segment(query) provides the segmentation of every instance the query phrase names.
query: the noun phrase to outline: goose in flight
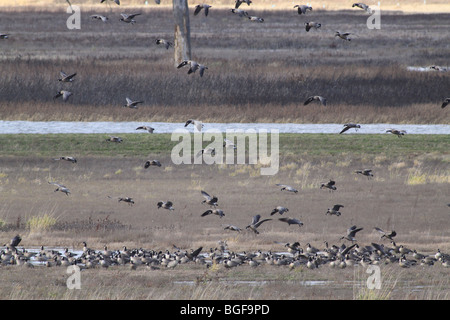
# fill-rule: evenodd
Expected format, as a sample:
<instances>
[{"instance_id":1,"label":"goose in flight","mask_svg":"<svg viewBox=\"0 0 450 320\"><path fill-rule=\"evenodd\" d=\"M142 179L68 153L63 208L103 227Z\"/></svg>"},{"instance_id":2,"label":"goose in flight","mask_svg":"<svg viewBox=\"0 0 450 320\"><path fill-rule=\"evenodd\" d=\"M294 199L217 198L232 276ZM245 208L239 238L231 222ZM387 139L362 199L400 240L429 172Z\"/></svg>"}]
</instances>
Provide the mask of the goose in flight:
<instances>
[{"instance_id":1,"label":"goose in flight","mask_svg":"<svg viewBox=\"0 0 450 320\"><path fill-rule=\"evenodd\" d=\"M297 10L299 15L304 14L309 10L310 11L312 11L312 7L307 5L296 5L293 7L298 9Z\"/></svg>"},{"instance_id":2,"label":"goose in flight","mask_svg":"<svg viewBox=\"0 0 450 320\"><path fill-rule=\"evenodd\" d=\"M76 73L75 73L68 75L63 71L60 71L60 79L59 77L58 81L63 82L73 82L74 80L73 78L78 74Z\"/></svg>"},{"instance_id":3,"label":"goose in flight","mask_svg":"<svg viewBox=\"0 0 450 320\"><path fill-rule=\"evenodd\" d=\"M381 239L384 238L386 238L392 241L393 241L393 239L397 234L394 230L387 232L378 227L374 227L374 231L375 230L381 234Z\"/></svg>"},{"instance_id":4,"label":"goose in flight","mask_svg":"<svg viewBox=\"0 0 450 320\"><path fill-rule=\"evenodd\" d=\"M213 214L213 215L217 215L221 218L225 216L224 212L222 211L224 210L216 209L210 209L206 211L200 216L202 217Z\"/></svg>"},{"instance_id":5,"label":"goose in flight","mask_svg":"<svg viewBox=\"0 0 450 320\"><path fill-rule=\"evenodd\" d=\"M17 235L13 237L10 241L9 246L12 248L16 248L14 247L18 246L22 239L20 236L21 235Z\"/></svg>"},{"instance_id":6,"label":"goose in flight","mask_svg":"<svg viewBox=\"0 0 450 320\"><path fill-rule=\"evenodd\" d=\"M160 161L156 160L147 160L144 165L145 170L146 169L150 167L151 166L156 166L161 167L161 165Z\"/></svg>"},{"instance_id":7,"label":"goose in flight","mask_svg":"<svg viewBox=\"0 0 450 320\"><path fill-rule=\"evenodd\" d=\"M215 148L210 147L206 147L208 148L202 149L197 153L196 157L199 157L204 154L211 154L211 156L215 156Z\"/></svg>"},{"instance_id":8,"label":"goose in flight","mask_svg":"<svg viewBox=\"0 0 450 320\"><path fill-rule=\"evenodd\" d=\"M237 149L237 146L231 141L227 139L224 139L223 147L226 148L230 148Z\"/></svg>"},{"instance_id":9,"label":"goose in flight","mask_svg":"<svg viewBox=\"0 0 450 320\"><path fill-rule=\"evenodd\" d=\"M357 228L356 224L348 229L347 230L347 235L340 238L340 240L344 239L348 240L352 242L356 242L357 240L355 238L356 233L364 229L362 228Z\"/></svg>"},{"instance_id":10,"label":"goose in flight","mask_svg":"<svg viewBox=\"0 0 450 320\"><path fill-rule=\"evenodd\" d=\"M303 226L303 223L299 220L295 218L283 217L284 218L279 218L278 220L286 223L290 226L292 224L296 224L300 227Z\"/></svg>"},{"instance_id":11,"label":"goose in flight","mask_svg":"<svg viewBox=\"0 0 450 320\"><path fill-rule=\"evenodd\" d=\"M391 133L397 135L399 138L405 134L406 134L406 131L404 130L391 129L387 129L386 132L387 133Z\"/></svg>"},{"instance_id":12,"label":"goose in flight","mask_svg":"<svg viewBox=\"0 0 450 320\"><path fill-rule=\"evenodd\" d=\"M72 92L66 91L67 90L62 90L58 92L53 98L53 100L58 99L56 98L62 97L63 101L65 102L70 98L68 97L72 96Z\"/></svg>"},{"instance_id":13,"label":"goose in flight","mask_svg":"<svg viewBox=\"0 0 450 320\"><path fill-rule=\"evenodd\" d=\"M328 209L326 213L326 215L334 215L339 216L341 215L340 208L342 208L345 206L338 204L337 204L332 207L333 208L328 208Z\"/></svg>"},{"instance_id":14,"label":"goose in flight","mask_svg":"<svg viewBox=\"0 0 450 320\"><path fill-rule=\"evenodd\" d=\"M247 226L246 225L246 229L250 229L251 230L257 234L259 234L259 232L257 229L261 224L267 221L273 220L269 218L268 218L261 220L261 215L257 214L259 215L255 215L252 219L252 223Z\"/></svg>"},{"instance_id":15,"label":"goose in flight","mask_svg":"<svg viewBox=\"0 0 450 320\"><path fill-rule=\"evenodd\" d=\"M106 141L119 143L123 142L123 139L119 137L114 136L110 136L110 137L106 139Z\"/></svg>"},{"instance_id":16,"label":"goose in flight","mask_svg":"<svg viewBox=\"0 0 450 320\"><path fill-rule=\"evenodd\" d=\"M126 101L127 103L123 105L123 107L134 108L134 109L138 107L136 106L141 103L143 103L143 101L137 100L138 101L133 101L133 100L127 97L126 96Z\"/></svg>"},{"instance_id":17,"label":"goose in flight","mask_svg":"<svg viewBox=\"0 0 450 320\"><path fill-rule=\"evenodd\" d=\"M247 11L241 9L237 9L233 8L234 9L230 9L231 12L238 15L240 17L248 17L249 15Z\"/></svg>"},{"instance_id":18,"label":"goose in flight","mask_svg":"<svg viewBox=\"0 0 450 320\"><path fill-rule=\"evenodd\" d=\"M313 28L317 30L318 29L321 27L321 24L316 22L312 22L312 21L310 22L306 22L304 23L305 27L305 29L308 33L310 29Z\"/></svg>"},{"instance_id":19,"label":"goose in flight","mask_svg":"<svg viewBox=\"0 0 450 320\"><path fill-rule=\"evenodd\" d=\"M118 5L120 5L120 0L110 0L113 1ZM106 2L106 0L101 0L100 3L102 3Z\"/></svg>"},{"instance_id":20,"label":"goose in flight","mask_svg":"<svg viewBox=\"0 0 450 320\"><path fill-rule=\"evenodd\" d=\"M364 10L368 13L372 13L372 12L371 8L367 5L363 3L355 3L351 6L353 7L357 7Z\"/></svg>"},{"instance_id":21,"label":"goose in flight","mask_svg":"<svg viewBox=\"0 0 450 320\"><path fill-rule=\"evenodd\" d=\"M118 200L118 202L122 202L121 201L128 203L131 206L135 203L133 199L134 198L128 197L119 197Z\"/></svg>"},{"instance_id":22,"label":"goose in flight","mask_svg":"<svg viewBox=\"0 0 450 320\"><path fill-rule=\"evenodd\" d=\"M201 195L206 199L202 201L202 204L207 204L214 207L218 206L218 197L214 196L210 196L208 193L203 190L201 190Z\"/></svg>"},{"instance_id":23,"label":"goose in flight","mask_svg":"<svg viewBox=\"0 0 450 320\"><path fill-rule=\"evenodd\" d=\"M227 224L229 225L225 225L224 230L229 230L239 232L241 231L241 228L237 227L238 226Z\"/></svg>"},{"instance_id":24,"label":"goose in flight","mask_svg":"<svg viewBox=\"0 0 450 320\"><path fill-rule=\"evenodd\" d=\"M8 39L9 37L9 35L7 34L0 34L0 39Z\"/></svg>"},{"instance_id":25,"label":"goose in flight","mask_svg":"<svg viewBox=\"0 0 450 320\"><path fill-rule=\"evenodd\" d=\"M63 185L55 182L47 182L50 184L55 185L58 187L53 191L55 192L60 191L64 193L68 196L71 193L69 189Z\"/></svg>"},{"instance_id":26,"label":"goose in flight","mask_svg":"<svg viewBox=\"0 0 450 320\"><path fill-rule=\"evenodd\" d=\"M336 185L335 181L331 180L329 182L325 184L326 183L322 183L320 189L326 188L331 190L329 191L337 190L337 186L336 188L335 183Z\"/></svg>"},{"instance_id":27,"label":"goose in flight","mask_svg":"<svg viewBox=\"0 0 450 320\"><path fill-rule=\"evenodd\" d=\"M336 31L335 36L336 38L336 36L344 40L351 41L351 38L349 36L352 34L350 33L341 33L338 31Z\"/></svg>"},{"instance_id":28,"label":"goose in flight","mask_svg":"<svg viewBox=\"0 0 450 320\"><path fill-rule=\"evenodd\" d=\"M371 169L365 169L363 170L356 170L355 172L356 174L360 174L368 177L369 180L372 176L373 178L373 174Z\"/></svg>"},{"instance_id":29,"label":"goose in flight","mask_svg":"<svg viewBox=\"0 0 450 320\"><path fill-rule=\"evenodd\" d=\"M140 126L135 129L138 130L145 130L149 132L149 133L153 133L155 129L149 126L142 125L144 126Z\"/></svg>"},{"instance_id":30,"label":"goose in flight","mask_svg":"<svg viewBox=\"0 0 450 320\"><path fill-rule=\"evenodd\" d=\"M260 17L254 16L248 16L248 19L253 22L257 22L262 23L264 22L264 19Z\"/></svg>"},{"instance_id":31,"label":"goose in flight","mask_svg":"<svg viewBox=\"0 0 450 320\"><path fill-rule=\"evenodd\" d=\"M183 60L177 67L177 69L179 69L185 66L189 65L188 75L194 72L199 69L199 63L193 60Z\"/></svg>"},{"instance_id":32,"label":"goose in flight","mask_svg":"<svg viewBox=\"0 0 450 320\"><path fill-rule=\"evenodd\" d=\"M277 213L279 213L281 215L285 214L284 213L289 211L289 209L285 207L281 206L277 206L277 207L273 209L270 215L272 216L273 215Z\"/></svg>"},{"instance_id":33,"label":"goose in flight","mask_svg":"<svg viewBox=\"0 0 450 320\"><path fill-rule=\"evenodd\" d=\"M102 15L96 14L90 16L92 20L100 20L104 22L107 22L109 20L108 17Z\"/></svg>"},{"instance_id":34,"label":"goose in flight","mask_svg":"<svg viewBox=\"0 0 450 320\"><path fill-rule=\"evenodd\" d=\"M204 126L202 122L198 120L190 119L188 120L187 120L184 126L185 127L186 127L191 124L198 130L196 131L201 131Z\"/></svg>"},{"instance_id":35,"label":"goose in flight","mask_svg":"<svg viewBox=\"0 0 450 320\"><path fill-rule=\"evenodd\" d=\"M251 0L236 0L235 3L235 9L239 8L239 7L242 3L246 3L249 7L252 2Z\"/></svg>"},{"instance_id":36,"label":"goose in flight","mask_svg":"<svg viewBox=\"0 0 450 320\"><path fill-rule=\"evenodd\" d=\"M165 202L161 201L157 203L158 210L160 208L161 208L169 210L174 210L173 205L174 204L170 201Z\"/></svg>"},{"instance_id":37,"label":"goose in flight","mask_svg":"<svg viewBox=\"0 0 450 320\"><path fill-rule=\"evenodd\" d=\"M208 16L209 10L212 6L207 4L197 4L199 5L195 6L194 14L195 16L199 14L202 9L204 9L205 16Z\"/></svg>"},{"instance_id":38,"label":"goose in flight","mask_svg":"<svg viewBox=\"0 0 450 320\"><path fill-rule=\"evenodd\" d=\"M298 190L288 185L282 184L276 184L276 185L281 187L281 191L285 191L284 190L291 192L297 193L298 191Z\"/></svg>"},{"instance_id":39,"label":"goose in flight","mask_svg":"<svg viewBox=\"0 0 450 320\"><path fill-rule=\"evenodd\" d=\"M360 128L362 127L358 124L352 123L346 123L348 124L344 124L344 128L338 133L341 134L347 131L352 128L355 128L355 131L358 131L359 127Z\"/></svg>"},{"instance_id":40,"label":"goose in flight","mask_svg":"<svg viewBox=\"0 0 450 320\"><path fill-rule=\"evenodd\" d=\"M443 104L442 102L441 108L445 108L450 102L450 98L446 98L445 100L444 98Z\"/></svg>"},{"instance_id":41,"label":"goose in flight","mask_svg":"<svg viewBox=\"0 0 450 320\"><path fill-rule=\"evenodd\" d=\"M166 49L170 49L168 48L173 47L173 43L168 41L164 39L156 39L156 41L155 41L157 45L163 45Z\"/></svg>"},{"instance_id":42,"label":"goose in flight","mask_svg":"<svg viewBox=\"0 0 450 320\"><path fill-rule=\"evenodd\" d=\"M304 103L304 105L308 105L310 103L314 101L319 101L322 105L326 106L327 100L322 96L311 96L307 98L307 99Z\"/></svg>"},{"instance_id":43,"label":"goose in flight","mask_svg":"<svg viewBox=\"0 0 450 320\"><path fill-rule=\"evenodd\" d=\"M133 24L137 22L133 19L137 16L142 14L141 13L129 14L121 13L121 16L120 21L122 21L126 23L130 23Z\"/></svg>"},{"instance_id":44,"label":"goose in flight","mask_svg":"<svg viewBox=\"0 0 450 320\"><path fill-rule=\"evenodd\" d=\"M54 160L62 160L69 161L73 163L77 163L77 159L75 157L69 156L62 156L58 158L54 158Z\"/></svg>"}]
</instances>

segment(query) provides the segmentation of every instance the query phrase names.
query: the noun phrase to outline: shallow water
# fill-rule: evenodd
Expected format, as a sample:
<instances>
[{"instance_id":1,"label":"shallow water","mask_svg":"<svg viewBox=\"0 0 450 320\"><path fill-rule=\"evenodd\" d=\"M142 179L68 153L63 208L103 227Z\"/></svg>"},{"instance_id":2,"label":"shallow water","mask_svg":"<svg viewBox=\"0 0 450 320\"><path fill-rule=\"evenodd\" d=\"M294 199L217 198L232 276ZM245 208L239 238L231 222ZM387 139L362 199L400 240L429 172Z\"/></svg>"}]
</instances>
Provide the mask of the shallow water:
<instances>
[{"instance_id":1,"label":"shallow water","mask_svg":"<svg viewBox=\"0 0 450 320\"><path fill-rule=\"evenodd\" d=\"M187 129L193 133L193 126L184 127L184 123L177 123L155 122L151 123L135 122L74 122L52 121L45 122L31 121L0 121L0 134L53 134L64 133L109 134L132 133L148 134L147 131L140 130L136 130L137 126L148 125L155 129L154 133L171 133L178 129ZM261 130L279 130L280 133L338 133L343 129L343 124L304 124L282 123L204 123L203 131L214 130L225 132L228 130L254 130L258 132ZM361 128L357 131L353 129L348 130L345 134L378 134L385 133L387 128L393 128L401 130L405 130L409 134L450 134L450 125L440 124L440 125L400 124L361 124Z\"/></svg>"}]
</instances>

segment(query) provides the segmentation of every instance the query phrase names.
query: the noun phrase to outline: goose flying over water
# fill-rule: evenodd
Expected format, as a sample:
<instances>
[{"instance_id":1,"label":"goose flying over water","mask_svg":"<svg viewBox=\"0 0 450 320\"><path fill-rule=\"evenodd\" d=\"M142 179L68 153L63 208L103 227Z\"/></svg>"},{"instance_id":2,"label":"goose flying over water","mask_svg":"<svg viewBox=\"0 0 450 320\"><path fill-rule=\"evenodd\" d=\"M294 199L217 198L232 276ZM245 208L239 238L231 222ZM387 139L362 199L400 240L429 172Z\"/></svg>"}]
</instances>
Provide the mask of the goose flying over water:
<instances>
[{"instance_id":1,"label":"goose flying over water","mask_svg":"<svg viewBox=\"0 0 450 320\"><path fill-rule=\"evenodd\" d=\"M406 132L405 130L389 129L388 129L387 128L386 133L391 133L398 136L399 138L407 133Z\"/></svg>"},{"instance_id":2,"label":"goose flying over water","mask_svg":"<svg viewBox=\"0 0 450 320\"><path fill-rule=\"evenodd\" d=\"M341 134L347 131L352 128L355 128L355 131L358 131L359 127L360 128L362 127L358 124L352 123L346 123L348 124L344 124L344 128L341 130L339 134Z\"/></svg>"},{"instance_id":3,"label":"goose flying over water","mask_svg":"<svg viewBox=\"0 0 450 320\"><path fill-rule=\"evenodd\" d=\"M145 130L149 132L149 133L153 133L155 129L149 126L142 125L144 126L140 126L135 129L138 130Z\"/></svg>"},{"instance_id":4,"label":"goose flying over water","mask_svg":"<svg viewBox=\"0 0 450 320\"><path fill-rule=\"evenodd\" d=\"M185 127L186 127L191 124L198 130L196 131L201 131L204 126L202 122L197 120L192 119L188 119L190 120L187 120L184 126Z\"/></svg>"}]
</instances>

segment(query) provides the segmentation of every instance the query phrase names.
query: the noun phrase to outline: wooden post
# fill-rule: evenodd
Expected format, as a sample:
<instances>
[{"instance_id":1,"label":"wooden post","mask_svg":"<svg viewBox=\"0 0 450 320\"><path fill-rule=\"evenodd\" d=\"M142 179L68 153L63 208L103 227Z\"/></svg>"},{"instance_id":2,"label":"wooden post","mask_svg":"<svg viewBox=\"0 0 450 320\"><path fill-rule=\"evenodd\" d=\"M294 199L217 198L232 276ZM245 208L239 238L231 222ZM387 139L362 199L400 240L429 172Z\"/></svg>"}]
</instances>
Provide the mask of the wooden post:
<instances>
[{"instance_id":1,"label":"wooden post","mask_svg":"<svg viewBox=\"0 0 450 320\"><path fill-rule=\"evenodd\" d=\"M184 60L191 60L190 30L188 0L173 0L173 11L175 24L174 47L174 54L175 66L178 66L179 63Z\"/></svg>"}]
</instances>

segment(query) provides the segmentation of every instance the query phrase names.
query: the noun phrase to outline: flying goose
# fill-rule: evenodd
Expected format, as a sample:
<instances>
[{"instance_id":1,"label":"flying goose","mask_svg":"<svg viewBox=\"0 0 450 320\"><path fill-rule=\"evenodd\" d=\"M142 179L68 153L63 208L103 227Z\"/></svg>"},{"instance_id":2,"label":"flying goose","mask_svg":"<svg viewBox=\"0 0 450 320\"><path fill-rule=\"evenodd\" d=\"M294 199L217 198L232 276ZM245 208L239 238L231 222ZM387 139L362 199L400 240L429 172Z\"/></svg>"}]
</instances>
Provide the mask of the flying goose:
<instances>
[{"instance_id":1,"label":"flying goose","mask_svg":"<svg viewBox=\"0 0 450 320\"><path fill-rule=\"evenodd\" d=\"M391 129L387 129L386 132L387 133L391 133L397 135L399 138L405 134L406 134L406 131L404 130Z\"/></svg>"},{"instance_id":2,"label":"flying goose","mask_svg":"<svg viewBox=\"0 0 450 320\"><path fill-rule=\"evenodd\" d=\"M317 30L318 29L321 27L321 24L316 22L312 22L312 21L310 22L306 22L304 23L305 27L305 29L308 33L310 29L313 28Z\"/></svg>"},{"instance_id":3,"label":"flying goose","mask_svg":"<svg viewBox=\"0 0 450 320\"><path fill-rule=\"evenodd\" d=\"M58 158L54 158L54 160L64 160L69 161L73 163L77 163L77 159L71 156L62 156Z\"/></svg>"},{"instance_id":4,"label":"flying goose","mask_svg":"<svg viewBox=\"0 0 450 320\"><path fill-rule=\"evenodd\" d=\"M130 98L126 97L126 99L127 103L123 105L123 107L136 108L137 108L138 103L139 104L144 102L139 100L135 101L131 100Z\"/></svg>"},{"instance_id":5,"label":"flying goose","mask_svg":"<svg viewBox=\"0 0 450 320\"><path fill-rule=\"evenodd\" d=\"M202 201L202 204L207 204L214 207L218 206L218 197L214 196L210 196L208 193L203 190L201 190L201 195L206 199Z\"/></svg>"},{"instance_id":6,"label":"flying goose","mask_svg":"<svg viewBox=\"0 0 450 320\"><path fill-rule=\"evenodd\" d=\"M297 193L298 191L298 190L288 185L282 184L275 184L278 186L282 187L281 190L282 191L286 190L287 191Z\"/></svg>"},{"instance_id":7,"label":"flying goose","mask_svg":"<svg viewBox=\"0 0 450 320\"><path fill-rule=\"evenodd\" d=\"M339 216L341 215L340 208L343 208L344 206L339 204L335 204L332 208L328 208L327 213L326 211L326 215L334 215Z\"/></svg>"},{"instance_id":8,"label":"flying goose","mask_svg":"<svg viewBox=\"0 0 450 320\"><path fill-rule=\"evenodd\" d=\"M251 0L236 0L235 3L235 9L239 8L239 7L242 3L246 3L249 7L252 2Z\"/></svg>"},{"instance_id":9,"label":"flying goose","mask_svg":"<svg viewBox=\"0 0 450 320\"><path fill-rule=\"evenodd\" d=\"M248 17L249 15L247 11L241 9L237 9L233 8L234 9L230 9L231 12L235 14L239 15L239 17Z\"/></svg>"},{"instance_id":10,"label":"flying goose","mask_svg":"<svg viewBox=\"0 0 450 320\"><path fill-rule=\"evenodd\" d=\"M110 137L106 139L106 141L119 143L123 142L123 139L119 137L114 136L110 136Z\"/></svg>"},{"instance_id":11,"label":"flying goose","mask_svg":"<svg viewBox=\"0 0 450 320\"><path fill-rule=\"evenodd\" d=\"M120 5L120 0L110 0L113 1L118 5ZM100 3L103 3L107 0L101 0Z\"/></svg>"},{"instance_id":12,"label":"flying goose","mask_svg":"<svg viewBox=\"0 0 450 320\"><path fill-rule=\"evenodd\" d=\"M153 133L155 129L149 126L142 125L144 126L140 126L135 129L138 130L145 130L149 132L149 133Z\"/></svg>"},{"instance_id":13,"label":"flying goose","mask_svg":"<svg viewBox=\"0 0 450 320\"><path fill-rule=\"evenodd\" d=\"M355 172L356 174L360 174L368 177L369 180L372 176L373 178L373 174L371 169L365 169L363 170L356 170Z\"/></svg>"},{"instance_id":14,"label":"flying goose","mask_svg":"<svg viewBox=\"0 0 450 320\"><path fill-rule=\"evenodd\" d=\"M165 202L161 201L157 203L158 210L160 208L171 210L174 210L173 205L174 204L170 201Z\"/></svg>"},{"instance_id":15,"label":"flying goose","mask_svg":"<svg viewBox=\"0 0 450 320\"><path fill-rule=\"evenodd\" d=\"M128 203L131 206L135 203L133 199L134 198L128 197L119 197L118 200L118 202L122 202L121 201Z\"/></svg>"},{"instance_id":16,"label":"flying goose","mask_svg":"<svg viewBox=\"0 0 450 320\"><path fill-rule=\"evenodd\" d=\"M225 226L224 229L225 230L229 230L239 232L241 231L241 227L240 229L239 227L232 225L229 224Z\"/></svg>"},{"instance_id":17,"label":"flying goose","mask_svg":"<svg viewBox=\"0 0 450 320\"><path fill-rule=\"evenodd\" d=\"M382 234L381 239L384 238L386 238L392 241L393 241L393 237L397 236L396 235L396 232L393 230L388 233L389 232L386 232L380 228L376 227L374 227L374 231L375 230Z\"/></svg>"},{"instance_id":18,"label":"flying goose","mask_svg":"<svg viewBox=\"0 0 450 320\"><path fill-rule=\"evenodd\" d=\"M206 211L200 216L202 217L212 214L217 215L221 218L225 216L224 212L222 211L224 210L216 209L210 209Z\"/></svg>"},{"instance_id":19,"label":"flying goose","mask_svg":"<svg viewBox=\"0 0 450 320\"><path fill-rule=\"evenodd\" d=\"M257 22L262 23L264 22L264 19L256 16L248 16L248 19L253 22Z\"/></svg>"},{"instance_id":20,"label":"flying goose","mask_svg":"<svg viewBox=\"0 0 450 320\"><path fill-rule=\"evenodd\" d=\"M352 123L346 123L345 125L344 123L344 128L341 130L339 134L341 134L347 131L352 128L355 128L355 131L358 131L359 127L360 128L362 127L358 124Z\"/></svg>"},{"instance_id":21,"label":"flying goose","mask_svg":"<svg viewBox=\"0 0 450 320\"><path fill-rule=\"evenodd\" d=\"M133 24L137 22L133 19L133 18L139 15L141 15L141 13L129 14L121 13L121 16L120 21L122 21L126 23L130 23Z\"/></svg>"},{"instance_id":22,"label":"flying goose","mask_svg":"<svg viewBox=\"0 0 450 320\"><path fill-rule=\"evenodd\" d=\"M347 230L347 235L340 238L340 240L344 239L348 240L352 242L356 242L355 236L357 232L358 232L364 229L362 228L357 228L357 226L355 225L351 227Z\"/></svg>"},{"instance_id":23,"label":"flying goose","mask_svg":"<svg viewBox=\"0 0 450 320\"><path fill-rule=\"evenodd\" d=\"M177 69L184 67L184 66L189 65L188 75L194 72L198 69L199 69L199 63L193 60L183 60L177 67Z\"/></svg>"},{"instance_id":24,"label":"flying goose","mask_svg":"<svg viewBox=\"0 0 450 320\"><path fill-rule=\"evenodd\" d=\"M63 82L73 82L74 79L73 78L75 77L77 73L75 73L68 75L63 71L60 71L60 76L61 76L58 80L58 81Z\"/></svg>"},{"instance_id":25,"label":"flying goose","mask_svg":"<svg viewBox=\"0 0 450 320\"><path fill-rule=\"evenodd\" d=\"M186 127L190 124L191 124L198 130L196 131L201 131L204 126L202 122L198 120L190 119L188 120L187 120L184 126L185 127Z\"/></svg>"},{"instance_id":26,"label":"flying goose","mask_svg":"<svg viewBox=\"0 0 450 320\"><path fill-rule=\"evenodd\" d=\"M145 170L146 169L150 167L151 166L156 166L161 167L161 165L160 161L156 160L147 160L144 165Z\"/></svg>"},{"instance_id":27,"label":"flying goose","mask_svg":"<svg viewBox=\"0 0 450 320\"><path fill-rule=\"evenodd\" d=\"M331 180L329 182L325 184L326 183L322 183L320 187L320 189L326 188L331 190L329 191L336 190L337 190L337 187L334 185L336 184L335 181Z\"/></svg>"},{"instance_id":28,"label":"flying goose","mask_svg":"<svg viewBox=\"0 0 450 320\"><path fill-rule=\"evenodd\" d=\"M247 226L246 225L246 229L250 229L251 230L257 234L259 234L259 232L257 229L261 224L267 221L273 220L269 218L261 220L261 215L257 214L259 215L255 215L252 219L252 223Z\"/></svg>"},{"instance_id":29,"label":"flying goose","mask_svg":"<svg viewBox=\"0 0 450 320\"><path fill-rule=\"evenodd\" d=\"M367 5L363 3L355 3L351 6L353 7L357 7L364 10L368 13L372 13L372 12L371 8Z\"/></svg>"},{"instance_id":30,"label":"flying goose","mask_svg":"<svg viewBox=\"0 0 450 320\"><path fill-rule=\"evenodd\" d=\"M62 90L58 92L53 98L53 100L54 100L62 96L63 101L66 102L71 95L72 97L72 93L68 91L64 90Z\"/></svg>"},{"instance_id":31,"label":"flying goose","mask_svg":"<svg viewBox=\"0 0 450 320\"><path fill-rule=\"evenodd\" d=\"M277 206L277 207L273 209L270 215L272 216L273 215L277 213L279 213L281 215L285 214L284 213L289 211L289 209L285 207L281 206Z\"/></svg>"},{"instance_id":32,"label":"flying goose","mask_svg":"<svg viewBox=\"0 0 450 320\"><path fill-rule=\"evenodd\" d=\"M351 41L351 38L349 36L352 34L350 33L341 33L338 31L336 31L335 36L336 38L336 36L344 40Z\"/></svg>"},{"instance_id":33,"label":"flying goose","mask_svg":"<svg viewBox=\"0 0 450 320\"><path fill-rule=\"evenodd\" d=\"M108 17L102 15L96 14L90 16L92 20L103 20L101 21L106 22L108 21Z\"/></svg>"},{"instance_id":34,"label":"flying goose","mask_svg":"<svg viewBox=\"0 0 450 320\"><path fill-rule=\"evenodd\" d=\"M204 9L205 16L208 16L209 10L210 7L211 9L211 6L207 4L199 4L195 6L194 14L195 16L199 14L202 9Z\"/></svg>"},{"instance_id":35,"label":"flying goose","mask_svg":"<svg viewBox=\"0 0 450 320\"><path fill-rule=\"evenodd\" d=\"M227 139L224 139L223 147L226 148L230 148L237 149L237 146L231 141Z\"/></svg>"},{"instance_id":36,"label":"flying goose","mask_svg":"<svg viewBox=\"0 0 450 320\"><path fill-rule=\"evenodd\" d=\"M17 245L18 246L22 239L20 236L21 235L18 235L14 236L10 241L9 247L10 245L10 247L14 247L14 249Z\"/></svg>"},{"instance_id":37,"label":"flying goose","mask_svg":"<svg viewBox=\"0 0 450 320\"><path fill-rule=\"evenodd\" d=\"M211 156L215 156L215 148L210 147L206 147L208 148L202 149L197 153L196 157L199 157L204 154L211 154Z\"/></svg>"},{"instance_id":38,"label":"flying goose","mask_svg":"<svg viewBox=\"0 0 450 320\"><path fill-rule=\"evenodd\" d=\"M0 39L8 39L9 35L7 34L0 34Z\"/></svg>"},{"instance_id":39,"label":"flying goose","mask_svg":"<svg viewBox=\"0 0 450 320\"><path fill-rule=\"evenodd\" d=\"M63 185L60 184L55 182L49 182L47 183L55 185L58 187L53 191L55 192L60 191L64 193L68 196L71 193L69 189Z\"/></svg>"},{"instance_id":40,"label":"flying goose","mask_svg":"<svg viewBox=\"0 0 450 320\"><path fill-rule=\"evenodd\" d=\"M156 39L156 41L155 41L157 45L164 45L166 49L170 49L168 48L173 47L173 43L168 41L164 39Z\"/></svg>"},{"instance_id":41,"label":"flying goose","mask_svg":"<svg viewBox=\"0 0 450 320\"><path fill-rule=\"evenodd\" d=\"M450 98L445 98L441 106L441 108L445 108L450 102Z\"/></svg>"},{"instance_id":42,"label":"flying goose","mask_svg":"<svg viewBox=\"0 0 450 320\"><path fill-rule=\"evenodd\" d=\"M286 223L290 226L291 224L295 224L299 225L299 227L303 226L303 223L299 220L295 218L283 217L284 218L279 218L278 220Z\"/></svg>"},{"instance_id":43,"label":"flying goose","mask_svg":"<svg viewBox=\"0 0 450 320\"><path fill-rule=\"evenodd\" d=\"M304 103L304 105L308 105L310 103L314 101L319 101L322 105L326 106L327 101L326 98L325 98L321 96L309 96Z\"/></svg>"},{"instance_id":44,"label":"flying goose","mask_svg":"<svg viewBox=\"0 0 450 320\"><path fill-rule=\"evenodd\" d=\"M312 7L307 5L295 5L294 8L297 8L298 12L299 15L304 14L306 14L307 10L312 11Z\"/></svg>"}]
</instances>

